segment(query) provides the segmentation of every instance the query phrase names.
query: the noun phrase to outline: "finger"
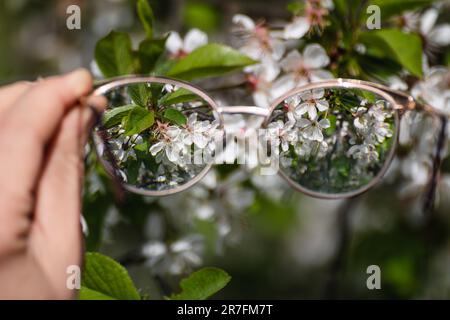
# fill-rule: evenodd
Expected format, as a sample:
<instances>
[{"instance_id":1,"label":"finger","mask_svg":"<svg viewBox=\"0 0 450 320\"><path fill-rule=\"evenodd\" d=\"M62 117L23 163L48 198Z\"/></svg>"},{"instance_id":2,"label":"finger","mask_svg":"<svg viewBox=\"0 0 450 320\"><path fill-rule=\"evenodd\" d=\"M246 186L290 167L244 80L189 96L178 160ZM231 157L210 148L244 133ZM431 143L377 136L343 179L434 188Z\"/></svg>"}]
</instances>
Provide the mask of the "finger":
<instances>
[{"instance_id":1,"label":"finger","mask_svg":"<svg viewBox=\"0 0 450 320\"><path fill-rule=\"evenodd\" d=\"M28 82L22 81L24 82L19 82L9 85L0 88L0 118L5 110L6 110L17 101L17 99L33 86L33 82Z\"/></svg>"},{"instance_id":2,"label":"finger","mask_svg":"<svg viewBox=\"0 0 450 320\"><path fill-rule=\"evenodd\" d=\"M79 70L64 76L51 78L38 83L18 99L14 108L8 109L0 120L0 149L4 151L0 153L0 162L3 168L9 168L2 171L2 179L0 179L0 205L6 212L15 208L17 202L26 202L33 196L33 190L40 170L45 149L55 133L67 110L73 107L78 99L88 93L92 86L92 78L86 70Z\"/></svg>"},{"instance_id":3,"label":"finger","mask_svg":"<svg viewBox=\"0 0 450 320\"><path fill-rule=\"evenodd\" d=\"M89 73L85 70L81 69L64 76L50 78L38 83L17 101L17 107L10 109L5 116L6 129L17 129L18 125L30 130L21 130L21 132L32 132L41 143L46 143L50 140L66 111L75 105L76 102L83 96L89 93L92 87L92 79Z\"/></svg>"},{"instance_id":4,"label":"finger","mask_svg":"<svg viewBox=\"0 0 450 320\"><path fill-rule=\"evenodd\" d=\"M52 274L55 287L60 286L61 290L65 290L66 269L70 265L79 265L81 260L81 194L83 171L83 160L84 146L87 140L88 134L93 124L93 112L86 104L73 108L65 117L59 130L55 140L51 145L46 155L47 160L38 187L35 217L30 235L30 242L35 259L42 259L41 264L48 274ZM98 97L88 99L87 103L101 112L106 106L106 99Z\"/></svg>"},{"instance_id":5,"label":"finger","mask_svg":"<svg viewBox=\"0 0 450 320\"><path fill-rule=\"evenodd\" d=\"M69 265L79 265L81 260L81 226L80 222L81 202L81 179L83 172L83 166L82 155L80 151L80 143L82 134L90 124L89 119L84 116L82 107L77 107L69 111L63 121L55 139L47 151L45 164L41 178L37 187L35 215L29 238L30 251L39 262L47 274L51 274L51 281L54 282L55 288L65 289L66 270Z\"/></svg>"}]
</instances>

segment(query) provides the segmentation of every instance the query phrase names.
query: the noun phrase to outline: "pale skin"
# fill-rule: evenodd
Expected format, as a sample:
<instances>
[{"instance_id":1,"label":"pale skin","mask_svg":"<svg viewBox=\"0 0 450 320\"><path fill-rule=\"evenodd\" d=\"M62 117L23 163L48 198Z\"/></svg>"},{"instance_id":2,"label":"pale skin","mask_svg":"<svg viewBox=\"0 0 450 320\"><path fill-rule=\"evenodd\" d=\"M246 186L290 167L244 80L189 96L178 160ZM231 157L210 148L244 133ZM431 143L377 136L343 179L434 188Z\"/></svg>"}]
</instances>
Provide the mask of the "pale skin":
<instances>
[{"instance_id":1,"label":"pale skin","mask_svg":"<svg viewBox=\"0 0 450 320\"><path fill-rule=\"evenodd\" d=\"M52 77L35 82L20 82L0 88L0 161L1 165L0 186L0 299L66 299L76 297L76 292L67 288L67 267L71 265L82 265L82 237L80 220L81 208L81 190L83 175L83 149L93 122L93 111L79 102L92 91L92 78L86 70L80 69L67 75ZM103 98L90 98L89 104L101 110L106 105Z\"/></svg>"}]
</instances>

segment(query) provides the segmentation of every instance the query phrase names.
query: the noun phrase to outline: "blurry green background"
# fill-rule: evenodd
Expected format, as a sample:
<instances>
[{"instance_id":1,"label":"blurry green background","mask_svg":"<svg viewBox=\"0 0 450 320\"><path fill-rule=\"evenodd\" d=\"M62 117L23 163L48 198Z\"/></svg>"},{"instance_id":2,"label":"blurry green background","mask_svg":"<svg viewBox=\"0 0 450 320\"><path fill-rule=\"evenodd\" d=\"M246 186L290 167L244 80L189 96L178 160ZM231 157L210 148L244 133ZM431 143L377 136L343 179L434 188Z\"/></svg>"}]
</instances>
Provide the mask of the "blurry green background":
<instances>
[{"instance_id":1,"label":"blurry green background","mask_svg":"<svg viewBox=\"0 0 450 320\"><path fill-rule=\"evenodd\" d=\"M350 203L313 199L296 193L283 186L265 190L252 186L254 200L247 211L236 220L240 231L238 239L217 250L215 239L207 239L202 265L220 266L232 276L231 282L216 298L450 298L450 230L448 194L441 194L442 203L430 221L417 214L417 208L412 208L408 200L397 196L402 182L391 176L386 182ZM21 79L33 80L38 77L68 71L79 66L90 67L96 41L114 28L139 36L142 32L134 8L134 1L104 0L0 0L0 83L6 83ZM183 0L152 0L151 4L158 22L157 29L161 33L174 29L182 33L194 26L206 31L212 39L223 42L230 42L231 17L236 13L244 13L256 18L261 17L274 22L289 19L290 15L286 8L288 1L272 0L187 1ZM161 293L160 289L178 282L169 278L161 279L144 265L123 258L125 252L144 241L139 230L145 223L145 216L153 206L139 196L131 196L119 209L119 217L105 223L113 225L108 230L108 234L90 235L87 248L102 251L124 263L138 286L154 297ZM86 203L84 212L90 222L111 216L108 210L114 199L110 196L95 196ZM67 5L78 4L82 9L82 30L68 31L65 26ZM382 272L382 290L367 290L366 285L366 268L373 264L379 265ZM198 225L199 230L208 236L208 225ZM238 201L242 194L238 192L234 196ZM156 205L150 211L158 213ZM225 175L228 168L221 168ZM244 185L257 183L246 181ZM183 207L178 214L183 215Z\"/></svg>"}]
</instances>

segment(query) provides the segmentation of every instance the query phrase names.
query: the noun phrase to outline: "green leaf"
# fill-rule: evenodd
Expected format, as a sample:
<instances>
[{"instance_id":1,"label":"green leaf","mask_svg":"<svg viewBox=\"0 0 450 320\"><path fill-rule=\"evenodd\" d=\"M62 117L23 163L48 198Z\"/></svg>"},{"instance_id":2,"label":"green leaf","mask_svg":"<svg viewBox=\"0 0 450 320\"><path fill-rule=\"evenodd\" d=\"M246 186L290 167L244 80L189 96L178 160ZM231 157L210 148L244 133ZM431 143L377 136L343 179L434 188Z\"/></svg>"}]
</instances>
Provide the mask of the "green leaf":
<instances>
[{"instance_id":1,"label":"green leaf","mask_svg":"<svg viewBox=\"0 0 450 320\"><path fill-rule=\"evenodd\" d=\"M112 31L105 37L98 41L95 50L95 59L99 68L105 77L112 77L134 73L135 69L131 40L128 34L125 33Z\"/></svg>"},{"instance_id":2,"label":"green leaf","mask_svg":"<svg viewBox=\"0 0 450 320\"><path fill-rule=\"evenodd\" d=\"M181 293L172 295L169 299L176 300L202 300L206 299L219 291L227 285L231 278L225 271L217 268L207 267L209 268L204 268L193 273L188 277L184 279L179 283L182 290Z\"/></svg>"},{"instance_id":3,"label":"green leaf","mask_svg":"<svg viewBox=\"0 0 450 320\"><path fill-rule=\"evenodd\" d=\"M361 55L357 55L356 58L360 66L363 75L368 78L373 78L377 79L381 81L386 81L391 76L398 73L402 70L402 66L396 61L390 58L384 57L380 57L379 55L371 54L368 49L367 54Z\"/></svg>"},{"instance_id":4,"label":"green leaf","mask_svg":"<svg viewBox=\"0 0 450 320\"><path fill-rule=\"evenodd\" d=\"M148 39L152 39L153 35L154 14L148 2L148 0L138 0L137 5L137 10L139 18L145 30Z\"/></svg>"},{"instance_id":5,"label":"green leaf","mask_svg":"<svg viewBox=\"0 0 450 320\"><path fill-rule=\"evenodd\" d=\"M221 75L225 73L240 69L246 66L256 63L254 60L229 47L218 44L208 44L195 50L175 64L169 71L167 75L174 77L192 80L193 79Z\"/></svg>"},{"instance_id":6,"label":"green leaf","mask_svg":"<svg viewBox=\"0 0 450 320\"><path fill-rule=\"evenodd\" d=\"M81 286L79 294L79 299L82 300L115 300L115 299L109 296L102 293L88 288L83 286Z\"/></svg>"},{"instance_id":7,"label":"green leaf","mask_svg":"<svg viewBox=\"0 0 450 320\"><path fill-rule=\"evenodd\" d=\"M142 163L134 159L127 159L126 163L125 164L126 169L127 183L131 184L135 184L138 178L139 174L139 169L141 164Z\"/></svg>"},{"instance_id":8,"label":"green leaf","mask_svg":"<svg viewBox=\"0 0 450 320\"><path fill-rule=\"evenodd\" d=\"M145 84L135 84L127 87L128 92L133 102L138 105L145 108L147 107L149 99L151 96L151 92L150 87Z\"/></svg>"},{"instance_id":9,"label":"green leaf","mask_svg":"<svg viewBox=\"0 0 450 320\"><path fill-rule=\"evenodd\" d=\"M297 16L301 14L304 9L305 5L303 3L297 2L289 2L286 8L292 15Z\"/></svg>"},{"instance_id":10,"label":"green leaf","mask_svg":"<svg viewBox=\"0 0 450 320\"><path fill-rule=\"evenodd\" d=\"M105 219L114 200L114 195L109 192L103 192L99 190L95 192L85 192L83 199L83 213L88 226L88 233L85 239L85 245L87 250L91 251L98 250L103 236ZM87 172L87 175L92 175L94 168L88 164L86 168ZM105 177L104 175L98 175L100 181L94 182L97 184L103 185ZM85 179L85 185L87 191L90 184L89 179Z\"/></svg>"},{"instance_id":11,"label":"green leaf","mask_svg":"<svg viewBox=\"0 0 450 320\"><path fill-rule=\"evenodd\" d=\"M169 108L165 110L164 114L164 118L168 120L174 124L179 125L184 125L187 123L187 119L186 117L183 113L176 109L170 108Z\"/></svg>"},{"instance_id":12,"label":"green leaf","mask_svg":"<svg viewBox=\"0 0 450 320\"><path fill-rule=\"evenodd\" d=\"M155 75L166 75L177 62L177 60L173 59L158 59L152 71L152 74Z\"/></svg>"},{"instance_id":13,"label":"green leaf","mask_svg":"<svg viewBox=\"0 0 450 320\"><path fill-rule=\"evenodd\" d=\"M97 299L109 297L121 300L140 300L140 296L126 269L118 263L112 259L99 253L89 252L85 254L85 264L82 279L82 287L85 288L81 290L80 299L88 298Z\"/></svg>"},{"instance_id":14,"label":"green leaf","mask_svg":"<svg viewBox=\"0 0 450 320\"><path fill-rule=\"evenodd\" d=\"M152 126L154 122L154 112L150 111L145 108L137 106L131 110L127 116L123 118L122 123L125 131L124 134L128 136L135 135L133 134L138 134Z\"/></svg>"},{"instance_id":15,"label":"green leaf","mask_svg":"<svg viewBox=\"0 0 450 320\"><path fill-rule=\"evenodd\" d=\"M327 118L330 122L330 127L326 129L325 130L327 136L330 136L334 134L336 130L336 123L337 117L335 115L331 114L330 113L327 117Z\"/></svg>"},{"instance_id":16,"label":"green leaf","mask_svg":"<svg viewBox=\"0 0 450 320\"><path fill-rule=\"evenodd\" d=\"M151 86L150 91L151 89L151 107L155 109L159 107L158 102L160 99L162 92L163 92L164 84L160 83L152 83Z\"/></svg>"},{"instance_id":17,"label":"green leaf","mask_svg":"<svg viewBox=\"0 0 450 320\"><path fill-rule=\"evenodd\" d=\"M374 47L378 49L378 55L383 55L396 61L399 63L414 75L421 77L422 75L422 43L420 38L418 35L405 33L397 29L384 29L375 31L363 32L360 36L360 40L367 45L369 49Z\"/></svg>"},{"instance_id":18,"label":"green leaf","mask_svg":"<svg viewBox=\"0 0 450 320\"><path fill-rule=\"evenodd\" d=\"M444 64L448 66L446 67L450 67L450 51L446 53L444 60Z\"/></svg>"},{"instance_id":19,"label":"green leaf","mask_svg":"<svg viewBox=\"0 0 450 320\"><path fill-rule=\"evenodd\" d=\"M148 151L149 148L148 143L149 142L145 141L143 143L135 145L134 148L136 150L141 152L145 152Z\"/></svg>"},{"instance_id":20,"label":"green leaf","mask_svg":"<svg viewBox=\"0 0 450 320\"><path fill-rule=\"evenodd\" d=\"M372 0L370 4L376 5L380 7L381 14L381 18L384 20L394 15L399 15L403 12L422 8L427 6L431 4L434 0Z\"/></svg>"},{"instance_id":21,"label":"green leaf","mask_svg":"<svg viewBox=\"0 0 450 320\"><path fill-rule=\"evenodd\" d=\"M140 63L140 69L141 67L140 73L147 74L154 70L156 64L162 55L165 51L165 45L167 37L158 39L147 39L141 42L139 46L138 55Z\"/></svg>"},{"instance_id":22,"label":"green leaf","mask_svg":"<svg viewBox=\"0 0 450 320\"><path fill-rule=\"evenodd\" d=\"M171 92L167 94L161 98L159 103L162 104L169 106L175 104L194 101L195 100L199 100L200 98L199 96L184 88L179 88L179 89L173 92Z\"/></svg>"},{"instance_id":23,"label":"green leaf","mask_svg":"<svg viewBox=\"0 0 450 320\"><path fill-rule=\"evenodd\" d=\"M220 21L220 15L218 11L212 5L200 2L189 1L186 4L184 12L184 22L188 28L197 28L204 31L210 32L215 30L218 28Z\"/></svg>"},{"instance_id":24,"label":"green leaf","mask_svg":"<svg viewBox=\"0 0 450 320\"><path fill-rule=\"evenodd\" d=\"M103 126L107 129L117 125L121 123L123 118L128 115L131 110L139 106L135 105L125 105L119 107L108 110L104 113L103 118Z\"/></svg>"}]
</instances>

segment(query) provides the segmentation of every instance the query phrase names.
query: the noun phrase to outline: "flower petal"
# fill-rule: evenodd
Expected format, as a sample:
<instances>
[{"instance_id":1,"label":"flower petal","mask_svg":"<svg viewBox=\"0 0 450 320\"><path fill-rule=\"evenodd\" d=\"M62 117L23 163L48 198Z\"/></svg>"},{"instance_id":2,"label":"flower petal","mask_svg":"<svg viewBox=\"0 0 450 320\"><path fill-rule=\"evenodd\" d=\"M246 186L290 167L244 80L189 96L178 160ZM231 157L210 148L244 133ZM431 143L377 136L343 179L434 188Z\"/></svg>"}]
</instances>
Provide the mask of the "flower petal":
<instances>
[{"instance_id":1,"label":"flower petal","mask_svg":"<svg viewBox=\"0 0 450 320\"><path fill-rule=\"evenodd\" d=\"M276 98L281 96L289 91L295 87L295 79L294 74L290 73L281 77L274 82L272 87L270 91L271 96Z\"/></svg>"},{"instance_id":2,"label":"flower petal","mask_svg":"<svg viewBox=\"0 0 450 320\"><path fill-rule=\"evenodd\" d=\"M309 30L310 29L310 25L309 20L305 17L297 17L295 18L294 18L293 22L285 26L283 36L286 39L299 39L303 37Z\"/></svg>"},{"instance_id":3,"label":"flower petal","mask_svg":"<svg viewBox=\"0 0 450 320\"><path fill-rule=\"evenodd\" d=\"M266 57L262 60L260 66L259 64L256 70L255 68L255 74L256 72L258 78L262 78L265 82L270 82L274 81L279 74L280 72L280 68L276 62L271 59Z\"/></svg>"},{"instance_id":4,"label":"flower petal","mask_svg":"<svg viewBox=\"0 0 450 320\"><path fill-rule=\"evenodd\" d=\"M295 71L300 63L304 60L301 54L296 50L291 50L286 56L282 61L281 59L280 65L283 71L288 72Z\"/></svg>"},{"instance_id":5,"label":"flower petal","mask_svg":"<svg viewBox=\"0 0 450 320\"><path fill-rule=\"evenodd\" d=\"M321 119L318 124L319 124L320 127L324 129L326 129L330 127L330 121L327 119Z\"/></svg>"},{"instance_id":6,"label":"flower petal","mask_svg":"<svg viewBox=\"0 0 450 320\"><path fill-rule=\"evenodd\" d=\"M296 121L295 120L294 116L292 112L288 112L287 115L288 120L285 125L286 130L287 129L292 128L295 124Z\"/></svg>"},{"instance_id":7,"label":"flower petal","mask_svg":"<svg viewBox=\"0 0 450 320\"><path fill-rule=\"evenodd\" d=\"M270 105L270 97L268 93L263 91L255 91L252 96L253 96L253 98L255 105L259 107L268 108Z\"/></svg>"},{"instance_id":8,"label":"flower petal","mask_svg":"<svg viewBox=\"0 0 450 320\"><path fill-rule=\"evenodd\" d=\"M271 39L270 42L270 44L272 52L272 58L277 61L281 59L285 52L286 48L284 42L280 40L276 39Z\"/></svg>"},{"instance_id":9,"label":"flower petal","mask_svg":"<svg viewBox=\"0 0 450 320\"><path fill-rule=\"evenodd\" d=\"M166 42L166 48L170 53L174 54L178 53L181 48L182 50L183 44L183 42L178 32L174 31L172 31L169 36Z\"/></svg>"},{"instance_id":10,"label":"flower petal","mask_svg":"<svg viewBox=\"0 0 450 320\"><path fill-rule=\"evenodd\" d=\"M436 8L433 8L429 9L422 15L420 23L420 30L423 35L427 35L432 29L436 22L439 14L439 12Z\"/></svg>"},{"instance_id":11,"label":"flower petal","mask_svg":"<svg viewBox=\"0 0 450 320\"><path fill-rule=\"evenodd\" d=\"M152 155L153 156L154 156L162 150L164 146L164 144L163 142L159 142L155 144L150 147L149 151Z\"/></svg>"},{"instance_id":12,"label":"flower petal","mask_svg":"<svg viewBox=\"0 0 450 320\"><path fill-rule=\"evenodd\" d=\"M173 139L177 137L181 132L181 129L179 127L175 126L169 126L166 132L169 137Z\"/></svg>"},{"instance_id":13,"label":"flower petal","mask_svg":"<svg viewBox=\"0 0 450 320\"><path fill-rule=\"evenodd\" d=\"M179 160L179 154L177 149L170 146L169 146L164 150L166 151L166 155L169 160L170 161L175 163L176 162Z\"/></svg>"},{"instance_id":14,"label":"flower petal","mask_svg":"<svg viewBox=\"0 0 450 320\"><path fill-rule=\"evenodd\" d=\"M295 116L300 117L308 111L309 106L309 102L303 102L298 106L296 107L294 112Z\"/></svg>"},{"instance_id":15,"label":"flower petal","mask_svg":"<svg viewBox=\"0 0 450 320\"><path fill-rule=\"evenodd\" d=\"M301 101L300 95L296 94L286 99L285 102L286 103L291 107L294 108L299 105L299 104Z\"/></svg>"},{"instance_id":16,"label":"flower petal","mask_svg":"<svg viewBox=\"0 0 450 320\"><path fill-rule=\"evenodd\" d=\"M191 113L193 114L189 115L188 122L187 122L189 127L193 127L193 126L197 120L197 113Z\"/></svg>"},{"instance_id":17,"label":"flower petal","mask_svg":"<svg viewBox=\"0 0 450 320\"><path fill-rule=\"evenodd\" d=\"M432 41L440 46L446 46L450 44L450 24L443 24L436 27L432 30L431 31L428 36Z\"/></svg>"},{"instance_id":18,"label":"flower petal","mask_svg":"<svg viewBox=\"0 0 450 320\"><path fill-rule=\"evenodd\" d=\"M321 99L323 100L318 100L316 101L316 105L317 109L321 112L328 110L329 106L329 104L327 100Z\"/></svg>"},{"instance_id":19,"label":"flower petal","mask_svg":"<svg viewBox=\"0 0 450 320\"><path fill-rule=\"evenodd\" d=\"M314 99L319 99L323 98L325 92L324 89L316 89L312 90L312 95Z\"/></svg>"},{"instance_id":20,"label":"flower petal","mask_svg":"<svg viewBox=\"0 0 450 320\"><path fill-rule=\"evenodd\" d=\"M317 111L315 105L311 104L309 104L308 107L308 114L310 119L313 120L317 118Z\"/></svg>"},{"instance_id":21,"label":"flower petal","mask_svg":"<svg viewBox=\"0 0 450 320\"><path fill-rule=\"evenodd\" d=\"M253 20L249 17L245 15L241 14L237 14L233 16L232 20L233 24L234 24L238 25L246 30L250 31L255 29L255 24Z\"/></svg>"},{"instance_id":22,"label":"flower petal","mask_svg":"<svg viewBox=\"0 0 450 320\"><path fill-rule=\"evenodd\" d=\"M321 129L318 127L311 127L312 131L312 140L321 141L323 140L323 135Z\"/></svg>"},{"instance_id":23,"label":"flower petal","mask_svg":"<svg viewBox=\"0 0 450 320\"><path fill-rule=\"evenodd\" d=\"M194 133L193 137L193 141L196 146L202 149L205 148L208 142L208 140L203 134L199 133Z\"/></svg>"},{"instance_id":24,"label":"flower petal","mask_svg":"<svg viewBox=\"0 0 450 320\"><path fill-rule=\"evenodd\" d=\"M324 48L318 44L310 44L305 47L305 48L303 52L304 62L305 66L311 69L318 69L324 67L328 65L330 61L328 57Z\"/></svg>"},{"instance_id":25,"label":"flower petal","mask_svg":"<svg viewBox=\"0 0 450 320\"><path fill-rule=\"evenodd\" d=\"M311 121L307 119L303 118L297 119L297 123L296 121L297 126L301 128L305 128L311 126Z\"/></svg>"},{"instance_id":26,"label":"flower petal","mask_svg":"<svg viewBox=\"0 0 450 320\"><path fill-rule=\"evenodd\" d=\"M301 99L305 101L313 99L313 94L311 90L309 90L307 91L302 92L298 95L302 98Z\"/></svg>"},{"instance_id":27,"label":"flower petal","mask_svg":"<svg viewBox=\"0 0 450 320\"><path fill-rule=\"evenodd\" d=\"M311 83L320 81L325 80L333 79L334 77L332 73L326 70L321 69L318 69L310 71L310 81Z\"/></svg>"},{"instance_id":28,"label":"flower petal","mask_svg":"<svg viewBox=\"0 0 450 320\"><path fill-rule=\"evenodd\" d=\"M189 31L185 36L183 48L185 52L189 53L196 49L197 48L207 44L208 42L208 36L203 32L198 29L194 28Z\"/></svg>"}]
</instances>

